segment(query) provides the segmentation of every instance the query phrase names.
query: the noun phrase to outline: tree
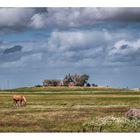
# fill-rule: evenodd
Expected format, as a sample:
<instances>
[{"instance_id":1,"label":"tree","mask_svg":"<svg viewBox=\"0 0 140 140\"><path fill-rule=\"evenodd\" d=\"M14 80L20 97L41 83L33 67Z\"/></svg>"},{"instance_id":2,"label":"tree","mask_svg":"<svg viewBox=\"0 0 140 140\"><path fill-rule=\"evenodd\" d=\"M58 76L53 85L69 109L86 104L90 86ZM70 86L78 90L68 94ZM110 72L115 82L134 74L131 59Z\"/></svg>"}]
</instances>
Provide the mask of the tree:
<instances>
[{"instance_id":1,"label":"tree","mask_svg":"<svg viewBox=\"0 0 140 140\"><path fill-rule=\"evenodd\" d=\"M84 86L87 82L89 78L89 76L85 74L83 75L79 75L77 74L73 75L67 74L69 75L66 75L63 81L64 85L67 86L68 86L68 84L72 82L73 83L77 86Z\"/></svg>"},{"instance_id":2,"label":"tree","mask_svg":"<svg viewBox=\"0 0 140 140\"><path fill-rule=\"evenodd\" d=\"M94 87L98 87L98 84L97 86L94 82L92 85Z\"/></svg>"},{"instance_id":3,"label":"tree","mask_svg":"<svg viewBox=\"0 0 140 140\"><path fill-rule=\"evenodd\" d=\"M86 87L90 87L91 86L89 82L88 84L87 82Z\"/></svg>"},{"instance_id":4,"label":"tree","mask_svg":"<svg viewBox=\"0 0 140 140\"><path fill-rule=\"evenodd\" d=\"M79 82L80 86L84 86L87 82L89 78L89 76L85 74L83 75L81 75L80 80L80 84Z\"/></svg>"},{"instance_id":5,"label":"tree","mask_svg":"<svg viewBox=\"0 0 140 140\"><path fill-rule=\"evenodd\" d=\"M73 82L72 76L69 74L65 76L63 82L64 86L69 86L67 85L71 82Z\"/></svg>"},{"instance_id":6,"label":"tree","mask_svg":"<svg viewBox=\"0 0 140 140\"><path fill-rule=\"evenodd\" d=\"M35 85L35 87L42 87L42 85Z\"/></svg>"}]
</instances>

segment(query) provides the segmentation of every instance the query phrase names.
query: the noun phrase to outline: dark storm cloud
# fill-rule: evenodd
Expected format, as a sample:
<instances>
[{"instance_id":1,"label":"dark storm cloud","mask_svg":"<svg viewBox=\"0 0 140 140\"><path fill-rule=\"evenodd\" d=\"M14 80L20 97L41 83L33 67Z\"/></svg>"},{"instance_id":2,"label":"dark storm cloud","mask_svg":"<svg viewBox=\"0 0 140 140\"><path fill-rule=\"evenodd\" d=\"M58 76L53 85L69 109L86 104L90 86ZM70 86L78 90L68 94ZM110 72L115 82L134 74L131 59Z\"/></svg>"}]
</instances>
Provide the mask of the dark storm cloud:
<instances>
[{"instance_id":1,"label":"dark storm cloud","mask_svg":"<svg viewBox=\"0 0 140 140\"><path fill-rule=\"evenodd\" d=\"M121 46L120 45L120 49L126 49L130 47L126 44L125 44Z\"/></svg>"},{"instance_id":2,"label":"dark storm cloud","mask_svg":"<svg viewBox=\"0 0 140 140\"><path fill-rule=\"evenodd\" d=\"M32 18L32 24L31 22L32 27L37 28L45 27L48 26L52 26L60 28L64 28L79 27L85 25L93 25L97 23L98 22L109 21L128 22L136 21L140 21L140 8L48 8L47 11L47 15L46 12L40 13L38 14L37 12Z\"/></svg>"},{"instance_id":3,"label":"dark storm cloud","mask_svg":"<svg viewBox=\"0 0 140 140\"><path fill-rule=\"evenodd\" d=\"M3 54L14 53L22 50L22 46L18 45L14 46L10 48L5 49L3 52Z\"/></svg>"},{"instance_id":4,"label":"dark storm cloud","mask_svg":"<svg viewBox=\"0 0 140 140\"><path fill-rule=\"evenodd\" d=\"M46 7L42 7L40 8L34 8L36 14L37 13L48 13L48 11Z\"/></svg>"},{"instance_id":5,"label":"dark storm cloud","mask_svg":"<svg viewBox=\"0 0 140 140\"><path fill-rule=\"evenodd\" d=\"M8 47L8 49L6 45L4 48L1 48L0 53L0 62L3 63L7 62L11 62L19 60L22 56L22 51L21 53L22 49L22 46L18 45L16 45L12 47ZM5 44L1 44L2 46Z\"/></svg>"},{"instance_id":6,"label":"dark storm cloud","mask_svg":"<svg viewBox=\"0 0 140 140\"><path fill-rule=\"evenodd\" d=\"M8 68L21 67L25 67L23 66L27 67L29 64L29 66L36 65L35 63L36 63L40 60L42 59L42 54L45 53L45 50L41 48L43 47L37 47L43 44L39 43L41 44L39 44L35 42L31 42L31 41L24 42L20 41L22 42L3 42L1 43L0 54L0 67L3 68ZM12 46L14 47L11 47Z\"/></svg>"},{"instance_id":7,"label":"dark storm cloud","mask_svg":"<svg viewBox=\"0 0 140 140\"><path fill-rule=\"evenodd\" d=\"M130 22L135 21L140 21L140 8L0 8L0 17L1 17L0 21L0 25L1 33L6 33L14 31L24 31L25 29L32 28L38 29L39 28L47 28L48 26L52 26L58 28L65 28L80 27L84 25L93 25L97 23L97 22L110 21Z\"/></svg>"},{"instance_id":8,"label":"dark storm cloud","mask_svg":"<svg viewBox=\"0 0 140 140\"><path fill-rule=\"evenodd\" d=\"M100 13L100 17L99 15L98 19L102 20L106 20L113 21L111 20L116 21L122 21L126 22L125 21L127 22L140 21L140 8L135 8L137 7L133 8L128 8L124 7L126 8L99 8L99 10L96 10Z\"/></svg>"}]
</instances>

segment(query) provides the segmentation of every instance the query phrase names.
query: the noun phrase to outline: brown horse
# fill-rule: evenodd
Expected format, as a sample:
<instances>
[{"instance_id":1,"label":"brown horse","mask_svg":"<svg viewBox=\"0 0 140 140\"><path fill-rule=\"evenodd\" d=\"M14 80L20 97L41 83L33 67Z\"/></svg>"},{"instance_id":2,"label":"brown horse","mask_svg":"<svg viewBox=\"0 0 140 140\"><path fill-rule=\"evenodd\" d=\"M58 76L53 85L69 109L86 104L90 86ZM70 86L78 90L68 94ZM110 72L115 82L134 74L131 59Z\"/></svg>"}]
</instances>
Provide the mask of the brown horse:
<instances>
[{"instance_id":1,"label":"brown horse","mask_svg":"<svg viewBox=\"0 0 140 140\"><path fill-rule=\"evenodd\" d=\"M13 102L15 105L16 106L25 106L27 102L26 103L26 98L22 95L14 95L12 96Z\"/></svg>"}]
</instances>

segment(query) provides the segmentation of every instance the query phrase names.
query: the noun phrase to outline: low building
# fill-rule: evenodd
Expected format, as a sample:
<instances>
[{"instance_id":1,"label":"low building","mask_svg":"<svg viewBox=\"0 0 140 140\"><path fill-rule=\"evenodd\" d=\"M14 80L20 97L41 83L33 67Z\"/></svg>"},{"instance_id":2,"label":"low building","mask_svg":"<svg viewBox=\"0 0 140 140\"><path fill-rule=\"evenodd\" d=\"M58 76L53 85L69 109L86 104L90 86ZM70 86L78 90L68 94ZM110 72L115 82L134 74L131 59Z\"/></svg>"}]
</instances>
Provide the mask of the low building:
<instances>
[{"instance_id":1,"label":"low building","mask_svg":"<svg viewBox=\"0 0 140 140\"><path fill-rule=\"evenodd\" d=\"M77 85L73 82L71 82L68 84L68 88L69 86L71 88L76 86Z\"/></svg>"},{"instance_id":2,"label":"low building","mask_svg":"<svg viewBox=\"0 0 140 140\"><path fill-rule=\"evenodd\" d=\"M44 80L43 83L44 88L45 87L52 86L63 86L63 81L59 80Z\"/></svg>"}]
</instances>

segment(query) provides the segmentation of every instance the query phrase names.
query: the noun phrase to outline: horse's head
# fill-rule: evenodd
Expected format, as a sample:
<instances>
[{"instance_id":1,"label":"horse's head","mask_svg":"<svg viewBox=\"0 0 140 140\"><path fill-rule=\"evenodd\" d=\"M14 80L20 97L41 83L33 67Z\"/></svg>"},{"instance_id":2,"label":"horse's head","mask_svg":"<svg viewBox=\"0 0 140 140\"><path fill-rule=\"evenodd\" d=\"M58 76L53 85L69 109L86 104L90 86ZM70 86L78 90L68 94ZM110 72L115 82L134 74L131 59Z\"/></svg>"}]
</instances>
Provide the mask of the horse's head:
<instances>
[{"instance_id":1,"label":"horse's head","mask_svg":"<svg viewBox=\"0 0 140 140\"><path fill-rule=\"evenodd\" d=\"M24 104L22 105L26 106L27 102L25 97L23 96L22 95L23 102Z\"/></svg>"},{"instance_id":2,"label":"horse's head","mask_svg":"<svg viewBox=\"0 0 140 140\"><path fill-rule=\"evenodd\" d=\"M26 106L27 104L27 102L25 100L23 103L23 106Z\"/></svg>"}]
</instances>

